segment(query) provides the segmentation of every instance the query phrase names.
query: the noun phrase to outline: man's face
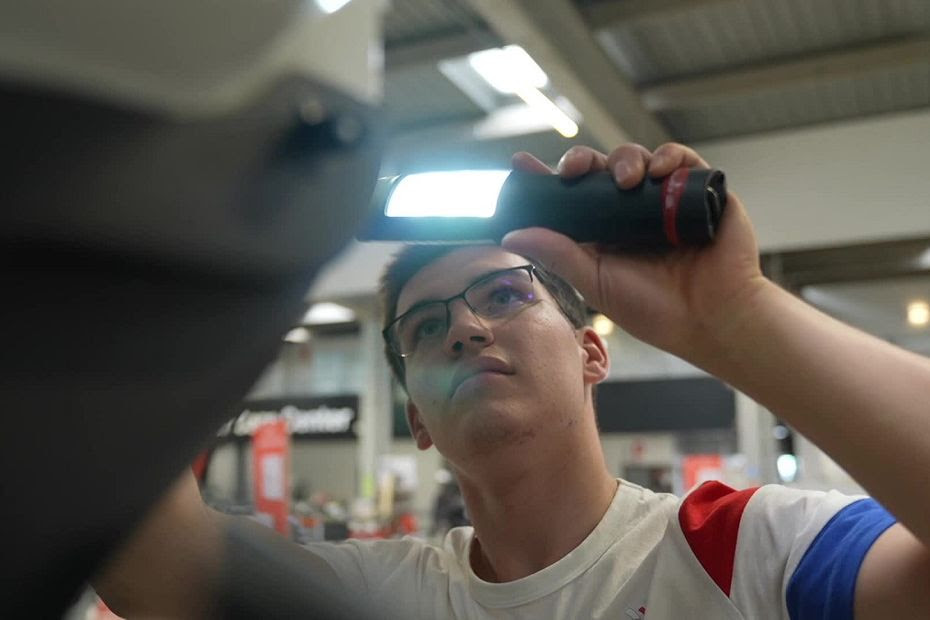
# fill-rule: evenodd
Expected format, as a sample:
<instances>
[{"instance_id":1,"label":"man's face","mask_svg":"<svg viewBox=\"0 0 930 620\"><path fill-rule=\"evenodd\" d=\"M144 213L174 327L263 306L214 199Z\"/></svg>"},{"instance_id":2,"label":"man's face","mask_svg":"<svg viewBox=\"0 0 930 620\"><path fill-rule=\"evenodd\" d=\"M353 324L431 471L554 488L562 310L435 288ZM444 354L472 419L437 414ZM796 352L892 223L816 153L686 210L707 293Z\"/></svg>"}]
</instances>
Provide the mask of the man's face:
<instances>
[{"instance_id":1,"label":"man's face","mask_svg":"<svg viewBox=\"0 0 930 620\"><path fill-rule=\"evenodd\" d=\"M506 317L491 319L477 318L461 298L451 302L448 333L431 347L419 349L405 359L407 388L410 399L407 413L420 448L434 444L452 462L459 465L506 447L526 445L563 432L585 415L587 385L603 378L590 370L591 346L604 350L591 329L576 330L538 279L534 284L535 299ZM527 259L492 246L465 248L451 252L420 270L401 290L396 309L398 317L419 302L450 298L491 272L527 264Z\"/></svg>"}]
</instances>

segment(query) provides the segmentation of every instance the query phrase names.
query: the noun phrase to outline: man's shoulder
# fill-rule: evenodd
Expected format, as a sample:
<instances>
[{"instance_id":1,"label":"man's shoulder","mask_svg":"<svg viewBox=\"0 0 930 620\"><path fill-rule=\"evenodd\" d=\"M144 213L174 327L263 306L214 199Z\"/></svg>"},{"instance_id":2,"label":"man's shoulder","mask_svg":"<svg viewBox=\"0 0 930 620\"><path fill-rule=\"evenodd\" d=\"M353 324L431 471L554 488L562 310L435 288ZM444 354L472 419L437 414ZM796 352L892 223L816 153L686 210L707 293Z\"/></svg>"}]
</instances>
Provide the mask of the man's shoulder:
<instances>
[{"instance_id":1,"label":"man's shoulder","mask_svg":"<svg viewBox=\"0 0 930 620\"><path fill-rule=\"evenodd\" d=\"M720 482L711 481L698 486L682 498L673 522L673 529L680 531L679 540L683 539L694 558L722 592L738 601L759 597L760 583L771 586L765 604L783 604L783 591L813 543L837 518L865 500L862 496L847 495L834 491L804 490L773 484L736 490Z\"/></svg>"}]
</instances>

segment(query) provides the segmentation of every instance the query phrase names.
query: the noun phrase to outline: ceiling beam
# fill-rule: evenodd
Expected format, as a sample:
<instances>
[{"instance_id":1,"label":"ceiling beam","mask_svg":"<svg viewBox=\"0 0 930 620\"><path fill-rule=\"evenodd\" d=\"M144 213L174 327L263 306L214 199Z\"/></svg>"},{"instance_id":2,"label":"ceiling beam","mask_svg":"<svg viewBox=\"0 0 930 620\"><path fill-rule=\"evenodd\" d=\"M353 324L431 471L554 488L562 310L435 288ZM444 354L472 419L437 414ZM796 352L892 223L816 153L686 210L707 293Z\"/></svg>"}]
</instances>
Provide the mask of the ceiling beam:
<instances>
[{"instance_id":1,"label":"ceiling beam","mask_svg":"<svg viewBox=\"0 0 930 620\"><path fill-rule=\"evenodd\" d=\"M437 36L414 42L396 43L385 48L385 68L386 72L427 64L434 64L440 60L463 56L476 51L500 46L502 44L499 36L491 30L480 28L474 28L464 32Z\"/></svg>"},{"instance_id":2,"label":"ceiling beam","mask_svg":"<svg viewBox=\"0 0 930 620\"><path fill-rule=\"evenodd\" d=\"M735 2L736 0L613 0L587 4L579 7L586 21L592 28L601 29L608 29L624 23L640 19L675 13L727 2Z\"/></svg>"},{"instance_id":3,"label":"ceiling beam","mask_svg":"<svg viewBox=\"0 0 930 620\"><path fill-rule=\"evenodd\" d=\"M568 0L468 0L505 42L521 45L545 71L556 90L570 99L583 116L583 123L592 135L596 136L602 149L609 149L624 142L635 141L652 148L670 139L668 132L651 112L644 108L636 91L602 50L575 6Z\"/></svg>"},{"instance_id":4,"label":"ceiling beam","mask_svg":"<svg viewBox=\"0 0 930 620\"><path fill-rule=\"evenodd\" d=\"M683 109L726 100L738 95L807 82L853 77L904 65L927 61L930 57L930 38L920 38L881 44L850 50L833 52L793 61L770 64L706 76L674 81L641 89L643 105L652 112Z\"/></svg>"}]
</instances>

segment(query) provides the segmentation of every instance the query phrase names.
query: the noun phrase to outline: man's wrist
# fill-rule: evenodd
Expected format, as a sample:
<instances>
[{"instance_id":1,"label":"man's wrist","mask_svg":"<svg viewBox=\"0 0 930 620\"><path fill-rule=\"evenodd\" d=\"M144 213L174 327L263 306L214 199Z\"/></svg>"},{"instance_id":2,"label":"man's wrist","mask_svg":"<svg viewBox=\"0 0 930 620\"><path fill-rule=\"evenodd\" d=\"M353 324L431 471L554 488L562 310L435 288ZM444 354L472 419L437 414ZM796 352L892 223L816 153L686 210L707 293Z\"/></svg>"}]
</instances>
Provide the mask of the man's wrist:
<instances>
[{"instance_id":1,"label":"man's wrist","mask_svg":"<svg viewBox=\"0 0 930 620\"><path fill-rule=\"evenodd\" d=\"M725 302L719 304L711 311L703 314L697 321L688 340L686 350L682 357L691 363L725 380L743 365L747 351L752 351L765 343L759 342L761 322L770 314L772 307L779 305L789 293L760 274L748 282Z\"/></svg>"}]
</instances>

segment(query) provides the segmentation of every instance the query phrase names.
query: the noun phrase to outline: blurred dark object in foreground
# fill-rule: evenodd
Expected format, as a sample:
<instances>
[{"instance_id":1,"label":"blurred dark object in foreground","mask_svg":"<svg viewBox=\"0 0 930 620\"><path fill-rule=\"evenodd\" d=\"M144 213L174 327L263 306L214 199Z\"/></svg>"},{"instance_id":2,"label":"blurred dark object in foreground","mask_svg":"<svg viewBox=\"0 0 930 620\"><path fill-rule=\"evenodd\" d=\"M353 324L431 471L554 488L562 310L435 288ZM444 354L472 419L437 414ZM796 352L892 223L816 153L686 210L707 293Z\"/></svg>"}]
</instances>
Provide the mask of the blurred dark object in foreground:
<instances>
[{"instance_id":1,"label":"blurred dark object in foreground","mask_svg":"<svg viewBox=\"0 0 930 620\"><path fill-rule=\"evenodd\" d=\"M318 267L352 235L376 177L381 150L373 110L319 84L294 80L276 84L256 105L231 115L183 121L8 84L0 87L2 122L0 246L4 300L0 310L0 379L5 407L0 457L3 546L0 605L6 616L59 617L89 578L227 418L279 346L281 336L303 309L303 298ZM295 112L310 97L335 115L309 122ZM359 130L348 135L335 129L340 119L350 118ZM237 544L249 546L248 537L238 536Z\"/></svg>"}]
</instances>

